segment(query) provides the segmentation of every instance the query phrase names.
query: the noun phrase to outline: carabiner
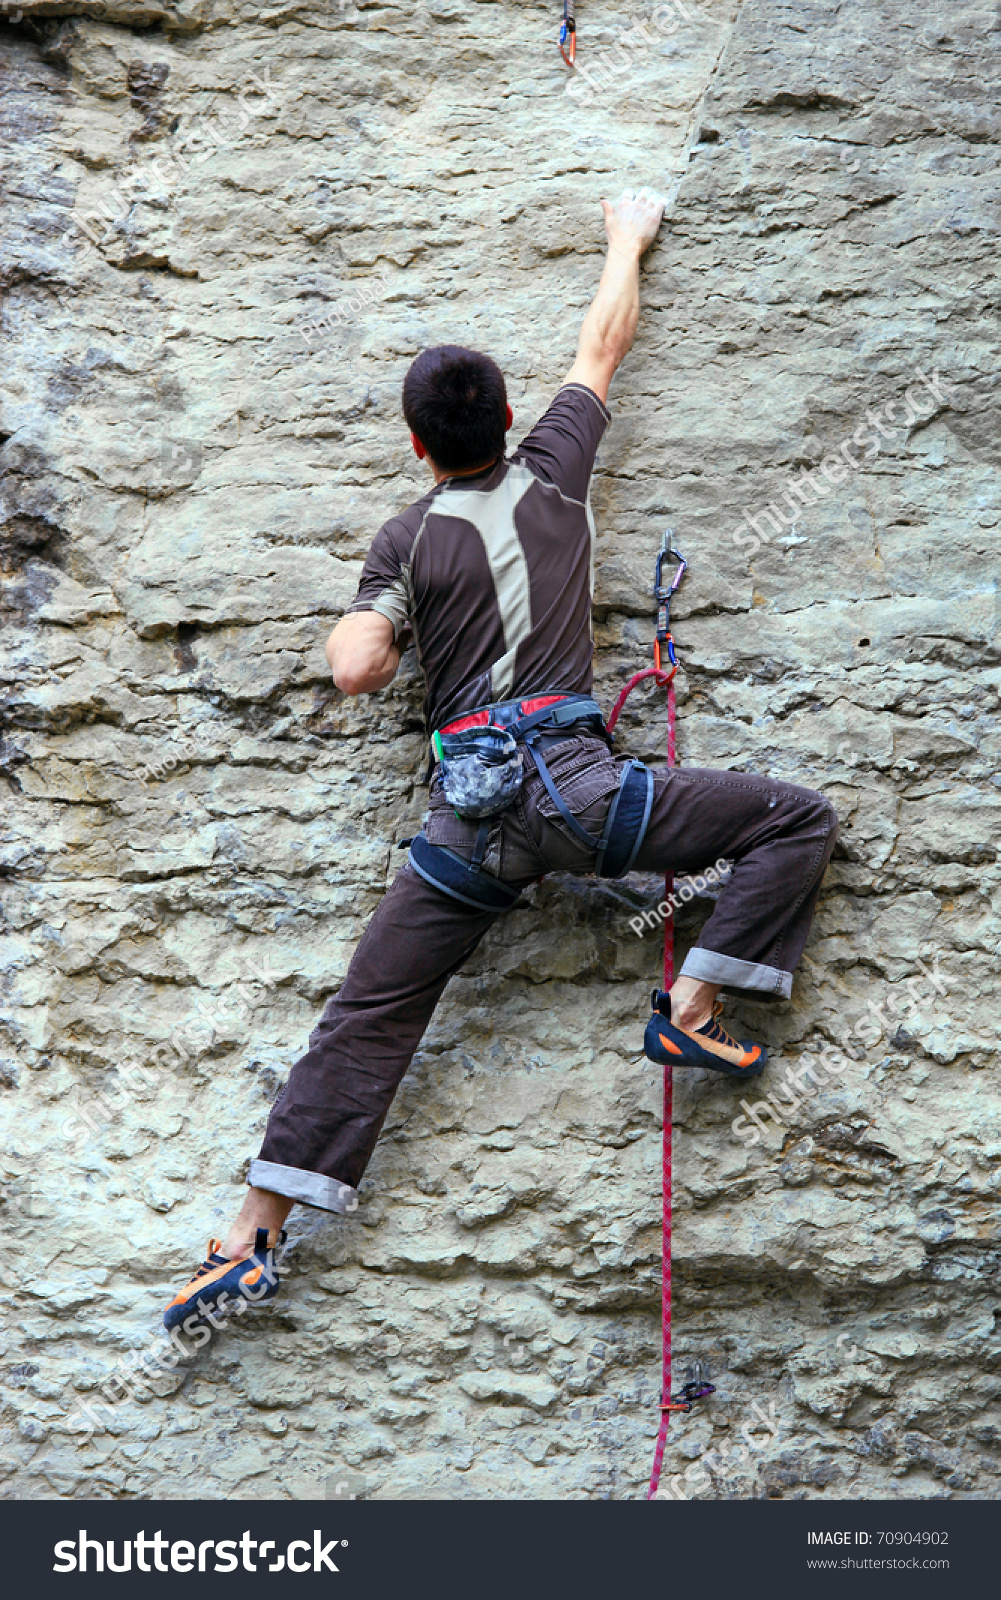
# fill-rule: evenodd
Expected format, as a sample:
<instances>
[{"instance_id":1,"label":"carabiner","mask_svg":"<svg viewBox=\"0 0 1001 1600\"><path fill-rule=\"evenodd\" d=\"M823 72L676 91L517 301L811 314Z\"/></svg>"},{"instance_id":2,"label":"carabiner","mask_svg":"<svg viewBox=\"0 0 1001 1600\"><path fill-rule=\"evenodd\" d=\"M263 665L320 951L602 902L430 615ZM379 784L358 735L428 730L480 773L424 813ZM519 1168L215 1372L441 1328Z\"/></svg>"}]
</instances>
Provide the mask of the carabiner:
<instances>
[{"instance_id":1,"label":"carabiner","mask_svg":"<svg viewBox=\"0 0 1001 1600\"><path fill-rule=\"evenodd\" d=\"M573 70L575 62L576 31L575 12L575 0L564 0L563 13L563 18L560 31L559 42L560 52L565 64ZM564 48L566 44L570 53Z\"/></svg>"},{"instance_id":2,"label":"carabiner","mask_svg":"<svg viewBox=\"0 0 1001 1600\"><path fill-rule=\"evenodd\" d=\"M664 670L662 664L662 645L666 643L668 656L672 667L676 669L677 662L673 637L669 632L663 641L659 636L654 639L654 660L656 670L660 671Z\"/></svg>"},{"instance_id":3,"label":"carabiner","mask_svg":"<svg viewBox=\"0 0 1001 1600\"><path fill-rule=\"evenodd\" d=\"M679 551L672 546L673 530L669 528L664 532L661 548L656 563L654 591L658 606L656 638L659 642L668 643L670 659L674 662L673 642L670 638L670 609L671 601L681 582L687 569L687 564ZM679 566L669 586L663 582L663 567L666 560L676 561Z\"/></svg>"},{"instance_id":4,"label":"carabiner","mask_svg":"<svg viewBox=\"0 0 1001 1600\"><path fill-rule=\"evenodd\" d=\"M669 1402L661 1404L661 1411L678 1411L686 1414L691 1413L693 1402L715 1393L715 1386L705 1383L686 1383L680 1392L671 1396Z\"/></svg>"},{"instance_id":5,"label":"carabiner","mask_svg":"<svg viewBox=\"0 0 1001 1600\"><path fill-rule=\"evenodd\" d=\"M661 1409L665 1411L679 1411L687 1413L691 1411L693 1402L715 1393L715 1386L708 1381L708 1369L704 1374L702 1361L696 1361L692 1367L688 1369L687 1380L678 1393L670 1395L668 1402L662 1404Z\"/></svg>"}]
</instances>

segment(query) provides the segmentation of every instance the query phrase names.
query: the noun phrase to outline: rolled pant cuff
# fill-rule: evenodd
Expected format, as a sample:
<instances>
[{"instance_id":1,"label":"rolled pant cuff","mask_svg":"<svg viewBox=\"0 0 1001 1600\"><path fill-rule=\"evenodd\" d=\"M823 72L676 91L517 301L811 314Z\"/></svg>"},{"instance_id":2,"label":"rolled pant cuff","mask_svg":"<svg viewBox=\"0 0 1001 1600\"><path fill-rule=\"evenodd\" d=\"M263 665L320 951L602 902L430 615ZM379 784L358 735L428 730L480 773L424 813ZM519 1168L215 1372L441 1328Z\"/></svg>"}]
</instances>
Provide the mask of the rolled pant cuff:
<instances>
[{"instance_id":1,"label":"rolled pant cuff","mask_svg":"<svg viewBox=\"0 0 1001 1600\"><path fill-rule=\"evenodd\" d=\"M250 1186L271 1191L308 1205L340 1214L349 1214L357 1210L359 1203L358 1191L351 1186L312 1171L255 1158L251 1163L248 1178Z\"/></svg>"},{"instance_id":2,"label":"rolled pant cuff","mask_svg":"<svg viewBox=\"0 0 1001 1600\"><path fill-rule=\"evenodd\" d=\"M681 974L704 982L762 992L790 999L792 986L792 974L777 968L736 959L695 945L688 953L681 970Z\"/></svg>"}]
</instances>

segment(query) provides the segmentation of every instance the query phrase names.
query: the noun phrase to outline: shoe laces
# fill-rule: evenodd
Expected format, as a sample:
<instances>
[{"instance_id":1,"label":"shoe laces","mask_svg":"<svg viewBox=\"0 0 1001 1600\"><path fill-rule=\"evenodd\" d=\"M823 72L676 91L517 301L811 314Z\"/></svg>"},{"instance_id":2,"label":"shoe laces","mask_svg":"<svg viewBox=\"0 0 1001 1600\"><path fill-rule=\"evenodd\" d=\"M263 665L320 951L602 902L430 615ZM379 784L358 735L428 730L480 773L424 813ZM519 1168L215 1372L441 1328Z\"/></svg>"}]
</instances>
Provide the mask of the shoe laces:
<instances>
[{"instance_id":1,"label":"shoe laces","mask_svg":"<svg viewBox=\"0 0 1001 1600\"><path fill-rule=\"evenodd\" d=\"M221 1239L210 1239L208 1243L207 1258L195 1271L192 1281L201 1277L212 1271L226 1259L221 1254Z\"/></svg>"},{"instance_id":2,"label":"shoe laces","mask_svg":"<svg viewBox=\"0 0 1001 1600\"><path fill-rule=\"evenodd\" d=\"M712 1013L709 1019L696 1032L703 1037L713 1042L718 1042L728 1047L736 1049L740 1048L739 1042L733 1039L720 1024L718 1020L723 1010L723 1001L716 1001L713 1006Z\"/></svg>"},{"instance_id":3,"label":"shoe laces","mask_svg":"<svg viewBox=\"0 0 1001 1600\"><path fill-rule=\"evenodd\" d=\"M221 1253L222 1241L217 1238L210 1238L207 1247L207 1257L196 1270L191 1281L195 1281L229 1260ZM276 1263L280 1260L278 1253L286 1243L287 1237L286 1231L282 1229L274 1246L268 1245L267 1251L273 1252ZM256 1258L256 1251L251 1251L248 1261Z\"/></svg>"}]
</instances>

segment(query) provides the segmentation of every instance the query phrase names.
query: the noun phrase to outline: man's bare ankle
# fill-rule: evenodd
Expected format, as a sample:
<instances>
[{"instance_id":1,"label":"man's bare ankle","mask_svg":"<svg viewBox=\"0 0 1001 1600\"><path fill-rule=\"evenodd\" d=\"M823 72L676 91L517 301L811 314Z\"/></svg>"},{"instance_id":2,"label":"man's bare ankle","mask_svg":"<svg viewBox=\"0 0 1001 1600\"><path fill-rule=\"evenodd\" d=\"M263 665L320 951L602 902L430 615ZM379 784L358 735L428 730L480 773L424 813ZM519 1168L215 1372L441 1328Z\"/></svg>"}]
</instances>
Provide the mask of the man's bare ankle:
<instances>
[{"instance_id":1,"label":"man's bare ankle","mask_svg":"<svg viewBox=\"0 0 1001 1600\"><path fill-rule=\"evenodd\" d=\"M243 1225L238 1229L233 1229L223 1242L222 1253L228 1260L241 1260L253 1254L256 1240L256 1228L249 1231ZM271 1228L268 1234L268 1244L271 1248L277 1245L281 1229Z\"/></svg>"},{"instance_id":2,"label":"man's bare ankle","mask_svg":"<svg viewBox=\"0 0 1001 1600\"><path fill-rule=\"evenodd\" d=\"M674 1025L687 1032L694 1032L711 1020L720 987L690 979L681 974L671 991L671 1020Z\"/></svg>"},{"instance_id":3,"label":"man's bare ankle","mask_svg":"<svg viewBox=\"0 0 1001 1600\"><path fill-rule=\"evenodd\" d=\"M712 1004L704 1002L677 1001L672 1003L672 1022L684 1031L695 1031L711 1019L713 1012Z\"/></svg>"}]
</instances>

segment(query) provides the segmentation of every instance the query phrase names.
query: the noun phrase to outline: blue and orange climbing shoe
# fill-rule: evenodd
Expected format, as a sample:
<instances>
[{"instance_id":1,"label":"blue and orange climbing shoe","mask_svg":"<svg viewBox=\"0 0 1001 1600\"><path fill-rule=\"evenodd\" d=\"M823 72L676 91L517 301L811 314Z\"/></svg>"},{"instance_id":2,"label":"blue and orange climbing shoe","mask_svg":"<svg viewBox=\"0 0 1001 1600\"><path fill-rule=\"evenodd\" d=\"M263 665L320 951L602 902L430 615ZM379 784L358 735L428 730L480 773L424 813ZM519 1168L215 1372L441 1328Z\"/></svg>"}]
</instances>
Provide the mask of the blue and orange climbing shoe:
<instances>
[{"instance_id":1,"label":"blue and orange climbing shoe","mask_svg":"<svg viewBox=\"0 0 1001 1600\"><path fill-rule=\"evenodd\" d=\"M655 990L652 997L653 1013L646 1027L644 1046L646 1056L657 1063L681 1066L695 1066L740 1078L750 1078L760 1075L767 1062L767 1050L759 1044L733 1039L718 1023L723 1002L717 1002L708 1021L693 1031L682 1029L671 1022L670 998L667 993Z\"/></svg>"},{"instance_id":2,"label":"blue and orange climbing shoe","mask_svg":"<svg viewBox=\"0 0 1001 1600\"><path fill-rule=\"evenodd\" d=\"M162 1323L167 1330L186 1323L191 1316L199 1323L210 1321L207 1312L224 1316L270 1301L277 1293L280 1281L275 1264L275 1250L285 1242L286 1234L282 1229L276 1246L269 1247L267 1229L257 1229L254 1249L250 1256L233 1261L221 1254L221 1240L210 1239L206 1259L165 1310Z\"/></svg>"}]
</instances>

